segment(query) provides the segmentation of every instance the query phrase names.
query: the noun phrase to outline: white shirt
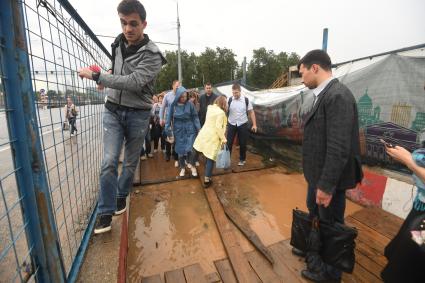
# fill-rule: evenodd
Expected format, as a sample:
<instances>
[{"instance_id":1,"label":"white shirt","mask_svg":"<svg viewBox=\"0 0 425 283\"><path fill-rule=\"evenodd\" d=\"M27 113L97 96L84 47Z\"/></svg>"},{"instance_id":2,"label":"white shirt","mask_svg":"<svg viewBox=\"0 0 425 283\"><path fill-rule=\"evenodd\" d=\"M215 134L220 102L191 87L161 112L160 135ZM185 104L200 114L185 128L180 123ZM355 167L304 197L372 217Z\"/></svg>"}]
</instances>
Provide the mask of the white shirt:
<instances>
[{"instance_id":1,"label":"white shirt","mask_svg":"<svg viewBox=\"0 0 425 283\"><path fill-rule=\"evenodd\" d=\"M246 103L245 98L242 94L237 100L233 95L232 100L230 106L228 110L229 115L228 116L228 121L231 125L235 126L239 126L243 124L248 122L248 120L247 111L253 110L253 107L250 100L248 100L248 108L247 110Z\"/></svg>"},{"instance_id":2,"label":"white shirt","mask_svg":"<svg viewBox=\"0 0 425 283\"><path fill-rule=\"evenodd\" d=\"M315 97L313 105L314 107L314 105L318 99L318 95L324 90L329 83L330 81L334 79L335 78L331 76L331 77L324 81L317 87L313 90L313 95L314 93Z\"/></svg>"}]
</instances>

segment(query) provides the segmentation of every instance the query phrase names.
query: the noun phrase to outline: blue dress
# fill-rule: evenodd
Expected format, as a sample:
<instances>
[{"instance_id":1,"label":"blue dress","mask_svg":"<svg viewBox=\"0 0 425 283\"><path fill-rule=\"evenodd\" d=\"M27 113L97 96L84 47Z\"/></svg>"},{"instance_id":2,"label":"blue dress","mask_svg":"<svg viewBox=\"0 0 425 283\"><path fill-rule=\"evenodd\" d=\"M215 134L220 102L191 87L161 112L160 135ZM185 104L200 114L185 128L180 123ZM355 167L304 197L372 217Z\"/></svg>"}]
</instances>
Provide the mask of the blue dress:
<instances>
[{"instance_id":1,"label":"blue dress","mask_svg":"<svg viewBox=\"0 0 425 283\"><path fill-rule=\"evenodd\" d=\"M184 155L192 151L193 145L198 132L200 128L200 124L197 112L194 105L189 101L183 104L177 102L180 98L187 90L183 87L179 87L176 91L176 96L174 101L169 108L169 112L167 116L165 128L168 136L174 135L175 143L175 152L179 155Z\"/></svg>"}]
</instances>

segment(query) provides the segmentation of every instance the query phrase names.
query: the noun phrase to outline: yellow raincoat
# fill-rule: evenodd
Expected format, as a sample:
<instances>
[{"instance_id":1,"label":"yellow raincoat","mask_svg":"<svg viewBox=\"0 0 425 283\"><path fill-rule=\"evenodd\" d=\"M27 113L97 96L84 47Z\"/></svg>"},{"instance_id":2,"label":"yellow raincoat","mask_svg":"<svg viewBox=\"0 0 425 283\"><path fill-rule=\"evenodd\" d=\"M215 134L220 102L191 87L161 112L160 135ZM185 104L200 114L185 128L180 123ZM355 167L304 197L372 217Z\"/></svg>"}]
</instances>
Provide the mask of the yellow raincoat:
<instances>
[{"instance_id":1,"label":"yellow raincoat","mask_svg":"<svg viewBox=\"0 0 425 283\"><path fill-rule=\"evenodd\" d=\"M202 152L204 156L215 161L217 157L218 152L221 147L222 141L226 141L225 133L227 124L227 118L225 113L220 107L215 104L208 106L207 110L205 123L201 129L195 141L193 146L198 152Z\"/></svg>"}]
</instances>

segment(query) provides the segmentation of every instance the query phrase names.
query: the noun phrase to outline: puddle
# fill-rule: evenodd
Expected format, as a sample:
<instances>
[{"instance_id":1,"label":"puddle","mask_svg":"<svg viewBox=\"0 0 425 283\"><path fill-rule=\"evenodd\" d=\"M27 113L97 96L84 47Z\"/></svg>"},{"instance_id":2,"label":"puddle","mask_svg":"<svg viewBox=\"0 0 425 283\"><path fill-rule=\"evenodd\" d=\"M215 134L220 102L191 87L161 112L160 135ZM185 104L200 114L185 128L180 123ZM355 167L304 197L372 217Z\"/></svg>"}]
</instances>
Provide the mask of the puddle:
<instances>
[{"instance_id":1,"label":"puddle","mask_svg":"<svg viewBox=\"0 0 425 283\"><path fill-rule=\"evenodd\" d=\"M141 277L157 274L199 262L205 273L216 271L212 261L226 257L224 249L199 181L195 180L188 180L154 186L144 187L142 193L132 195L130 209L129 234L128 269L129 282L140 281Z\"/></svg>"}]
</instances>

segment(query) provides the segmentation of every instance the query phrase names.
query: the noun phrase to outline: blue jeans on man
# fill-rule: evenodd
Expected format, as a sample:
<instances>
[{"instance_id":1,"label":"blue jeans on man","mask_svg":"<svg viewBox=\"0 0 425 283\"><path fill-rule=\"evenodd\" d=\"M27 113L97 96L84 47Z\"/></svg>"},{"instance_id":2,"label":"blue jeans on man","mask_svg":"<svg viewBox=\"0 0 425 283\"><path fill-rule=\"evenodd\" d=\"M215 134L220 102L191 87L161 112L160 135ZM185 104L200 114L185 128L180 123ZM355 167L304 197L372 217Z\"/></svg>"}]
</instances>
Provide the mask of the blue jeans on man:
<instances>
[{"instance_id":1,"label":"blue jeans on man","mask_svg":"<svg viewBox=\"0 0 425 283\"><path fill-rule=\"evenodd\" d=\"M332 221L338 222L344 224L344 216L346 204L345 190L335 190L331 202L327 208L321 205L317 205L316 200L316 196L317 188L314 186L308 185L307 198L306 202L309 212L310 216L319 216L319 219L323 220ZM326 268L326 272L333 278L341 278L342 271L330 265L325 264Z\"/></svg>"},{"instance_id":2,"label":"blue jeans on man","mask_svg":"<svg viewBox=\"0 0 425 283\"><path fill-rule=\"evenodd\" d=\"M116 199L119 198L127 197L132 186L136 167L137 167L143 142L148 130L150 110L123 110L119 109L113 112L105 108L103 115L104 145L104 152L100 175L100 191L98 205L98 211L99 215L112 215L116 209ZM124 143L124 157L121 174L118 178L118 166L119 156Z\"/></svg>"}]
</instances>

